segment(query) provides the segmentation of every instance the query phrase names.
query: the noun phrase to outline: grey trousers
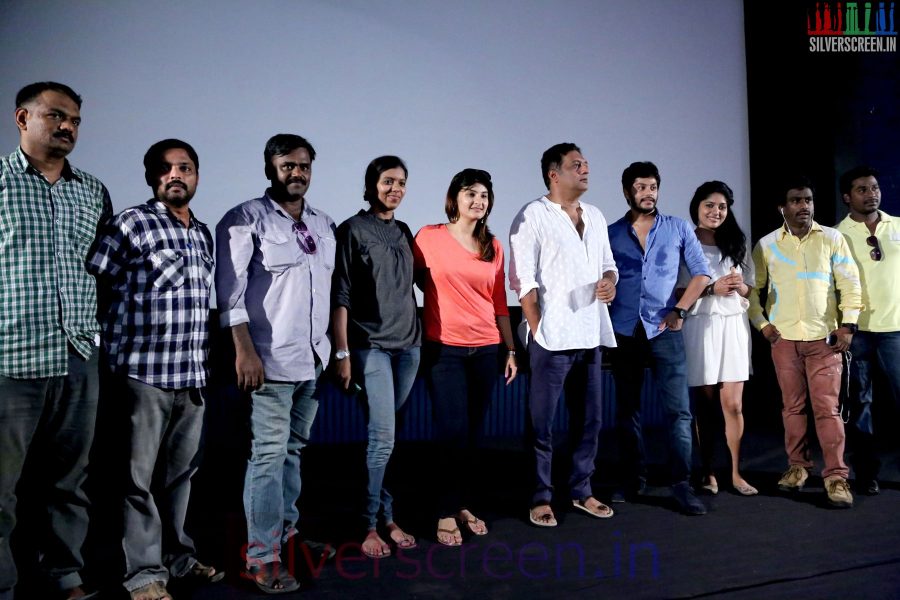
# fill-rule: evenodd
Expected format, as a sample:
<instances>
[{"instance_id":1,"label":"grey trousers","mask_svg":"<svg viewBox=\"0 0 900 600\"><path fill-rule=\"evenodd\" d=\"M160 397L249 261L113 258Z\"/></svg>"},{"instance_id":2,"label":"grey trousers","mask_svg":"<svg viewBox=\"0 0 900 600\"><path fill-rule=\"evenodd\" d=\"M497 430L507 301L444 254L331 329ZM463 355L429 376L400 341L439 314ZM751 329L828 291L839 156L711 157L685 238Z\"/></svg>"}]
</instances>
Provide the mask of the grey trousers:
<instances>
[{"instance_id":1,"label":"grey trousers","mask_svg":"<svg viewBox=\"0 0 900 600\"><path fill-rule=\"evenodd\" d=\"M33 529L42 533L37 545L40 555L40 569L52 586L62 590L81 585L80 569L84 566L81 551L88 527L88 498L83 488L94 431L98 394L98 352L96 348L87 361L70 348L67 376L30 379L19 379L0 376L0 592L11 589L17 583L17 572L9 543L10 535L16 524L16 487L24 468L29 485L28 497L43 504L40 511L46 518L46 523Z\"/></svg>"},{"instance_id":2,"label":"grey trousers","mask_svg":"<svg viewBox=\"0 0 900 600\"><path fill-rule=\"evenodd\" d=\"M124 500L124 537L122 541L126 567L124 587L131 591L155 581L168 582L169 576L178 577L185 575L196 561L194 544L184 529L190 494L191 480L199 465L204 408L202 390L195 388L176 390L161 389L127 377L118 377L121 401L126 404L127 421L123 425L126 430L124 434L130 456Z\"/></svg>"}]
</instances>

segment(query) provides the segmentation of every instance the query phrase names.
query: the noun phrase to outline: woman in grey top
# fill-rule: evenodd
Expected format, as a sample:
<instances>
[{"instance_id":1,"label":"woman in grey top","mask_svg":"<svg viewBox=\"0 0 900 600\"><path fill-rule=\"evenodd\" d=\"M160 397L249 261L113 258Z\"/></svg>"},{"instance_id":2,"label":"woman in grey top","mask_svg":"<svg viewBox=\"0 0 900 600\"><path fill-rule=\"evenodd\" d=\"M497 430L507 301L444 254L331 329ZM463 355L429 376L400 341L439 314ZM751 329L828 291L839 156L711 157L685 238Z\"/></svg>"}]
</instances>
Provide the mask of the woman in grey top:
<instances>
[{"instance_id":1,"label":"woman in grey top","mask_svg":"<svg viewBox=\"0 0 900 600\"><path fill-rule=\"evenodd\" d=\"M371 162L366 170L364 198L371 206L345 221L337 229L337 254L332 287L333 325L336 372L345 390L349 388L352 372L364 391L368 404L368 433L367 458L368 478L366 515L368 533L362 545L362 552L373 559L390 555L392 549L377 533L378 513L382 512L385 528L398 549L410 549L416 546L416 539L402 530L393 520L392 497L383 485L386 467L394 446L395 414L405 402L414 383L419 365L421 336L413 287L413 237L407 225L393 217L405 194L408 170L402 160L395 156L381 156Z\"/></svg>"}]
</instances>

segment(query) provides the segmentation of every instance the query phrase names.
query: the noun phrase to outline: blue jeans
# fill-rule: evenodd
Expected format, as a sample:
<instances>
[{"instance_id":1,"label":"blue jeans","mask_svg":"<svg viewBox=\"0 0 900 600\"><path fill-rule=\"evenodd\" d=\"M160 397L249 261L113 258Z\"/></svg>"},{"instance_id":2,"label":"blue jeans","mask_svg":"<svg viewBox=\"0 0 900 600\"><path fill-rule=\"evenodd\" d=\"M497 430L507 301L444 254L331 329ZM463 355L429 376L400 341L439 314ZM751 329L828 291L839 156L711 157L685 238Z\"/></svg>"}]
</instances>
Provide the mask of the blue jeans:
<instances>
[{"instance_id":1,"label":"blue jeans","mask_svg":"<svg viewBox=\"0 0 900 600\"><path fill-rule=\"evenodd\" d=\"M620 456L620 484L633 485L646 477L645 453L641 425L640 402L645 366L649 356L651 369L656 381L657 392L666 416L669 440L669 460L673 485L689 481L692 453L691 416L684 342L681 331L666 330L649 340L640 321L633 336L616 335L618 347L610 351L617 398L616 414Z\"/></svg>"},{"instance_id":2,"label":"blue jeans","mask_svg":"<svg viewBox=\"0 0 900 600\"><path fill-rule=\"evenodd\" d=\"M439 516L445 517L453 516L462 509L469 508L471 479L477 474L479 462L475 453L480 445L485 417L498 376L498 344L473 347L452 346L436 342L426 342L423 351L429 393L432 403L436 440L440 446L438 458L438 472L442 474L438 491Z\"/></svg>"},{"instance_id":3,"label":"blue jeans","mask_svg":"<svg viewBox=\"0 0 900 600\"><path fill-rule=\"evenodd\" d=\"M301 450L308 444L310 433L318 408L318 400L313 398L316 387L316 379L294 383L287 383L266 381L262 387L251 393L251 453L246 470L243 498L248 530L248 544L246 559L248 567L279 561L282 546L295 534L299 516L297 505L301 489ZM321 364L316 365L316 378L321 374Z\"/></svg>"},{"instance_id":4,"label":"blue jeans","mask_svg":"<svg viewBox=\"0 0 900 600\"><path fill-rule=\"evenodd\" d=\"M191 478L199 466L204 407L202 391L196 388L177 390L161 389L124 376L118 376L121 400L126 404L128 419L123 425L128 446L129 469L127 474L124 509L124 531L123 546L126 569L124 587L131 591L155 581L167 582L170 576L183 577L196 562L194 543L184 530L185 520L190 497Z\"/></svg>"},{"instance_id":5,"label":"blue jeans","mask_svg":"<svg viewBox=\"0 0 900 600\"><path fill-rule=\"evenodd\" d=\"M413 347L400 350L384 350L375 348L352 351L354 369L359 383L364 390L368 405L368 437L366 462L368 471L367 500L365 514L366 523L369 530L375 529L379 510L383 511L384 524L393 523L392 497L384 486L385 471L394 446L395 432L395 414L405 402L415 381L420 360L420 347Z\"/></svg>"},{"instance_id":6,"label":"blue jeans","mask_svg":"<svg viewBox=\"0 0 900 600\"><path fill-rule=\"evenodd\" d=\"M890 332L875 332L859 331L854 335L851 345L850 385L851 426L848 430L852 451L854 469L858 479L877 479L880 463L877 455L872 414L873 391L872 380L876 359L889 382L895 403L900 403L900 331Z\"/></svg>"},{"instance_id":7,"label":"blue jeans","mask_svg":"<svg viewBox=\"0 0 900 600\"><path fill-rule=\"evenodd\" d=\"M0 593L16 585L17 573L9 542L10 536L16 524L16 486L28 458L28 479L34 487L29 494L31 501L45 504L40 512L46 516L46 524L33 528L44 533L37 545L41 555L40 570L60 590L82 585L79 571L83 566L81 548L88 530L88 498L83 488L87 475L88 457L93 438L98 398L98 350L94 349L91 357L85 360L70 348L67 376L30 379L18 379L0 376Z\"/></svg>"},{"instance_id":8,"label":"blue jeans","mask_svg":"<svg viewBox=\"0 0 900 600\"><path fill-rule=\"evenodd\" d=\"M548 351L532 339L528 346L531 371L531 384L528 403L534 438L534 450L536 462L536 488L532 497L532 505L549 504L553 491L551 474L553 446L552 439L553 422L560 396L565 389L570 418L570 436L573 448L571 473L568 481L572 500L585 500L592 496L591 478L594 472L602 414L601 393L601 348L555 351Z\"/></svg>"}]
</instances>

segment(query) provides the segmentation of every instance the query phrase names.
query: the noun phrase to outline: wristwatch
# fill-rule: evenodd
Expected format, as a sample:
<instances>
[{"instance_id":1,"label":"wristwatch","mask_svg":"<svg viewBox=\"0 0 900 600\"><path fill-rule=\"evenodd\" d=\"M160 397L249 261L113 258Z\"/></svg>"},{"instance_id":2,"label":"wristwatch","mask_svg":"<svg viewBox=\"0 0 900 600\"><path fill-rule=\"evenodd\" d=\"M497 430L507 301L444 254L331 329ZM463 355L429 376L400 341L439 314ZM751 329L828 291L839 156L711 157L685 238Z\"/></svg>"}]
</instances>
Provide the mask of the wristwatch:
<instances>
[{"instance_id":1,"label":"wristwatch","mask_svg":"<svg viewBox=\"0 0 900 600\"><path fill-rule=\"evenodd\" d=\"M350 356L350 354L349 350L343 349L341 350L336 351L334 356L336 360L340 361L345 359Z\"/></svg>"},{"instance_id":2,"label":"wristwatch","mask_svg":"<svg viewBox=\"0 0 900 600\"><path fill-rule=\"evenodd\" d=\"M680 319L685 319L687 315L688 314L686 309L675 306L675 307L672 308L670 312L673 312L677 314Z\"/></svg>"},{"instance_id":3,"label":"wristwatch","mask_svg":"<svg viewBox=\"0 0 900 600\"><path fill-rule=\"evenodd\" d=\"M850 333L851 334L856 334L858 330L858 324L854 323L845 323L841 325L841 327L847 329Z\"/></svg>"}]
</instances>

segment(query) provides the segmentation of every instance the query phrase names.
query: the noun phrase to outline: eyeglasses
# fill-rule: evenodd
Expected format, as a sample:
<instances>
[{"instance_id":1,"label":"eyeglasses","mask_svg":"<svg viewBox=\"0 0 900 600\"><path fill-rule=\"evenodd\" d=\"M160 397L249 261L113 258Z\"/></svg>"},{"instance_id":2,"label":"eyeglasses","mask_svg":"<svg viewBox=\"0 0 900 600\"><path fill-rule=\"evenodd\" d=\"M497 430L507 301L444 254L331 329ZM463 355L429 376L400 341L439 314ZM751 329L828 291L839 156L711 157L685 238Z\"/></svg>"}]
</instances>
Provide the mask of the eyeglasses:
<instances>
[{"instance_id":1,"label":"eyeglasses","mask_svg":"<svg viewBox=\"0 0 900 600\"><path fill-rule=\"evenodd\" d=\"M878 240L874 234L865 239L867 244L873 248L870 252L870 257L875 261L881 261L883 257L882 251L879 244Z\"/></svg>"},{"instance_id":2,"label":"eyeglasses","mask_svg":"<svg viewBox=\"0 0 900 600\"><path fill-rule=\"evenodd\" d=\"M313 254L316 252L317 248L315 241L310 235L307 227L304 222L300 221L293 223L292 229L297 235L296 239L299 246L306 254Z\"/></svg>"}]
</instances>

